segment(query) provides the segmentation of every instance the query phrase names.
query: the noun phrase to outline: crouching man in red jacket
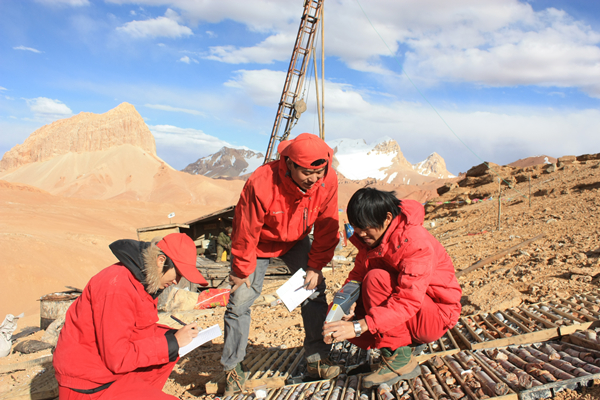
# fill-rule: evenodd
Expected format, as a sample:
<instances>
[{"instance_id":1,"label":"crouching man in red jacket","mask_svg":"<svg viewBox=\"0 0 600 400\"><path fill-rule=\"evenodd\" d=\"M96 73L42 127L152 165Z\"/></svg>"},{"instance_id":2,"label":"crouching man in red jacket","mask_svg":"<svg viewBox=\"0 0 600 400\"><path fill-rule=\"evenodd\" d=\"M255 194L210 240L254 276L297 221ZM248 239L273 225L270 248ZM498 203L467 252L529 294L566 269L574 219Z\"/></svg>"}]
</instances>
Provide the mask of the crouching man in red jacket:
<instances>
[{"instance_id":1,"label":"crouching man in red jacket","mask_svg":"<svg viewBox=\"0 0 600 400\"><path fill-rule=\"evenodd\" d=\"M347 209L348 219L355 231L350 240L358 249L354 268L349 274L346 282L352 280L362 282L361 294L351 313L342 320L324 325L323 333L325 342L348 340L364 349L381 348L381 363L379 369L364 378L363 387L370 388L384 383L391 384L399 380L410 379L420 374L420 368L412 354L411 345L433 342L443 336L446 331L457 323L461 310L460 298L462 294L451 259L441 244L422 226L424 219L424 207L415 200L398 200L393 192L380 191L373 188L365 188L357 191L350 200Z\"/></svg>"},{"instance_id":2,"label":"crouching man in red jacket","mask_svg":"<svg viewBox=\"0 0 600 400\"><path fill-rule=\"evenodd\" d=\"M165 394L162 389L178 358L179 348L188 344L198 333L197 325L193 323L177 330L158 324L157 297L163 289L178 282L182 275L191 282L206 286L207 282L196 268L196 248L192 239L183 233L171 233L158 242L144 242L132 240L119 240L108 246L120 262L101 271L89 281L80 297L70 306L54 353L53 362L61 400L79 399L176 399L176 397Z\"/></svg>"}]
</instances>

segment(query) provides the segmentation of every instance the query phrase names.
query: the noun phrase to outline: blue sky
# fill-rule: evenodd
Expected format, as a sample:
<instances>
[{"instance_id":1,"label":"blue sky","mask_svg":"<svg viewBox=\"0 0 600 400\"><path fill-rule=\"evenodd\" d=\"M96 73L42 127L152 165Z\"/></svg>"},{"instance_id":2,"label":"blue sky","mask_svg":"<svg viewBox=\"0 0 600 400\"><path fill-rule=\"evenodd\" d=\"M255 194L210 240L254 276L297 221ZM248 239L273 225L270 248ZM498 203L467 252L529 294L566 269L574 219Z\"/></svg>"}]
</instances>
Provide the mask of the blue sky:
<instances>
[{"instance_id":1,"label":"blue sky","mask_svg":"<svg viewBox=\"0 0 600 400\"><path fill-rule=\"evenodd\" d=\"M524 157L544 154L556 157L600 152L600 1L510 0L325 0L325 77L326 139L360 138L369 143L387 135L397 141L409 162L418 163L435 151L443 157L452 173L463 172L484 160L504 164ZM155 135L158 155L178 170L224 146L243 146L263 153L267 146L303 8L304 0L8 0L0 2L0 155L22 142L36 129L55 120L84 112L103 113L126 101L134 105ZM318 130L313 82L306 90L307 109L291 135Z\"/></svg>"}]
</instances>

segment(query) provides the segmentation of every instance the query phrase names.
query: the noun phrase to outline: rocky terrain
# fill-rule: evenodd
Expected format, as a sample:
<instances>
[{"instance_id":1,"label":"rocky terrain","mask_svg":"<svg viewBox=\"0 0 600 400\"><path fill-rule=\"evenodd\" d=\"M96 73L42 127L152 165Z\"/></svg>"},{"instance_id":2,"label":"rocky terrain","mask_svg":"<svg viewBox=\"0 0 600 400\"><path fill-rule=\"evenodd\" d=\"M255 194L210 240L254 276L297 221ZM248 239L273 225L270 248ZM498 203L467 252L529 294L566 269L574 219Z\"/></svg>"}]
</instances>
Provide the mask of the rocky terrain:
<instances>
[{"instance_id":1,"label":"rocky terrain","mask_svg":"<svg viewBox=\"0 0 600 400\"><path fill-rule=\"evenodd\" d=\"M542 164L524 168L492 166L494 172L480 166L472 168L464 178L449 184L450 189L428 203L425 225L446 248L454 261L458 272L501 251L543 234L541 238L459 278L463 291L463 315L505 308L520 304L526 304L587 291L597 288L600 275L600 240L598 230L600 219L598 212L600 205L600 156L560 157L557 164ZM303 333L299 310L289 314L284 307L264 304L253 307L253 322L250 334L249 353L275 347L301 347ZM222 346L222 337L210 345L201 347L179 362L165 387L166 392L184 399L204 398L204 384L220 372L219 358ZM223 307L184 314L187 320L196 320L203 327L218 324L222 327ZM42 369L39 367L0 376L0 391L24 382ZM347 264L325 273L329 288L329 297L339 288L351 267ZM559 399L599 399L599 391L596 385L580 393L566 390L559 395ZM13 354L0 360L0 366L50 354L50 349L31 355ZM263 294L273 294L282 282L270 281L264 287ZM498 175L503 178L500 214L498 210ZM340 255L352 257L352 247L341 250ZM531 176L531 196L529 200L529 176Z\"/></svg>"},{"instance_id":2,"label":"rocky terrain","mask_svg":"<svg viewBox=\"0 0 600 400\"><path fill-rule=\"evenodd\" d=\"M457 270L463 269L498 252L540 235L545 235L529 245L460 278L465 297L464 313L493 310L494 307L504 308L523 302L535 302L545 300L559 294L567 296L573 293L587 291L597 287L597 279L600 275L600 239L598 231L599 223L600 155L558 158L558 164L544 164L521 168L492 166L493 170L477 166L467 172L466 178L454 184L451 190L432 200L426 206L430 230L446 247L453 259ZM500 214L498 210L499 185L502 190ZM490 199L494 199L472 202L476 199ZM500 176L503 184L496 183Z\"/></svg>"},{"instance_id":3,"label":"rocky terrain","mask_svg":"<svg viewBox=\"0 0 600 400\"><path fill-rule=\"evenodd\" d=\"M140 123L132 106L125 104L103 115L83 114L45 126L5 155L0 166L0 251L3 255L2 271L8 283L0 293L0 315L26 313L19 323L18 332L28 327L39 327L39 296L64 290L66 286L83 287L92 275L115 261L107 245L119 238L137 239L136 228L176 222L183 223L235 203L243 184L243 180L222 180L176 171L156 157L153 138ZM385 190L395 190L399 198L411 198L427 204L425 226L446 248L454 262L463 291L463 316L531 303L595 289L600 278L599 198L600 180L600 155L567 156L556 159L544 156L520 160L506 167L490 163L473 167L464 176L454 177L447 173L442 159L434 153L423 163L411 164L404 159L396 142L384 141L369 149L371 160L390 161L407 168L377 170L384 178L350 179L352 170L346 175L339 173L339 205L342 221L348 200L357 189L369 185ZM254 306L248 353L261 351L268 348L302 346L303 330L299 311L289 312L283 307L265 303ZM204 397L204 385L221 371L219 360L223 341L219 338L195 351L179 362L165 387L166 392L184 399ZM10 366L52 354L50 349L31 354L14 353L0 360L0 400L10 390L25 387L49 365L12 370ZM218 324L223 328L223 307L204 311L190 312L181 317L188 321L197 320L202 327ZM352 266L351 262L326 270L330 298L340 286ZM600 398L596 385L583 395L565 390L559 398ZM275 280L266 282L263 294L272 295L283 282ZM352 246L341 250L337 255L353 259ZM499 256L500 252L517 246L530 239L536 240ZM480 262L481 268L463 274L464 270ZM38 332L26 339L41 339L45 332ZM166 216L173 212L177 215L173 222ZM431 176L420 175L424 171L433 171Z\"/></svg>"}]
</instances>

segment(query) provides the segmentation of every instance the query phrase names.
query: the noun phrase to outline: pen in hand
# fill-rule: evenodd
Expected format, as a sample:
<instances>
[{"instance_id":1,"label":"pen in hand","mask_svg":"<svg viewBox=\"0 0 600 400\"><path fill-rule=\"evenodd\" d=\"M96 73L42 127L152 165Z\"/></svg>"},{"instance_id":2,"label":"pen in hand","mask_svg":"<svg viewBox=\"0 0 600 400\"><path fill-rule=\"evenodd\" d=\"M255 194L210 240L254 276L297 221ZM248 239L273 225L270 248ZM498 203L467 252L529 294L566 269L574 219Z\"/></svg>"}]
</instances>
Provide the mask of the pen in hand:
<instances>
[{"instance_id":1,"label":"pen in hand","mask_svg":"<svg viewBox=\"0 0 600 400\"><path fill-rule=\"evenodd\" d=\"M306 283L296 289L295 291L297 291L301 289L305 289L309 286L310 282L308 283Z\"/></svg>"},{"instance_id":2,"label":"pen in hand","mask_svg":"<svg viewBox=\"0 0 600 400\"><path fill-rule=\"evenodd\" d=\"M187 324L178 318L172 315L170 317L177 322L183 326L186 326ZM196 328L191 328L194 329Z\"/></svg>"}]
</instances>

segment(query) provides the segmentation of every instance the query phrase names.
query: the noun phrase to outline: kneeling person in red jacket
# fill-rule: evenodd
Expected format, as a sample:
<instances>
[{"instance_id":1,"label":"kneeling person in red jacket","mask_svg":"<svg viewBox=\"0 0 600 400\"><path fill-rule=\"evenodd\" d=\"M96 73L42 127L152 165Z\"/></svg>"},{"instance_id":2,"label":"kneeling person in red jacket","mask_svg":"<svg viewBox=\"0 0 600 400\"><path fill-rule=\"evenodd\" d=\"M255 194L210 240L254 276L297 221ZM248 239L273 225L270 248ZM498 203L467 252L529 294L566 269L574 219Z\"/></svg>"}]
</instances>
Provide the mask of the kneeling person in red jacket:
<instances>
[{"instance_id":1,"label":"kneeling person in red jacket","mask_svg":"<svg viewBox=\"0 0 600 400\"><path fill-rule=\"evenodd\" d=\"M399 380L410 379L420 374L420 368L412 354L411 345L433 342L443 336L447 330L457 323L461 310L460 298L462 294L451 259L441 244L423 227L424 207L415 200L398 200L393 192L380 191L373 188L365 188L357 191L350 199L347 210L348 218L355 231L350 240L358 249L355 266L349 274L346 282L352 280L362 282L361 294L351 313L340 321L324 324L323 335L326 342L347 340L364 349L381 348L382 361L379 369L364 378L363 387L370 388L384 383L391 384Z\"/></svg>"},{"instance_id":2,"label":"kneeling person in red jacket","mask_svg":"<svg viewBox=\"0 0 600 400\"><path fill-rule=\"evenodd\" d=\"M101 271L89 281L80 297L70 306L54 353L53 362L58 383L60 399L175 399L176 397L165 394L162 389L178 358L179 348L190 343L198 333L197 325L192 323L178 330L158 324L157 299L162 290L178 282L182 275L191 282L206 286L207 282L196 268L196 248L192 239L183 233L171 233L159 241L146 242L131 240L119 240L108 246L120 262Z\"/></svg>"}]
</instances>

